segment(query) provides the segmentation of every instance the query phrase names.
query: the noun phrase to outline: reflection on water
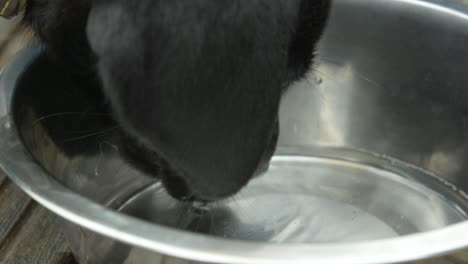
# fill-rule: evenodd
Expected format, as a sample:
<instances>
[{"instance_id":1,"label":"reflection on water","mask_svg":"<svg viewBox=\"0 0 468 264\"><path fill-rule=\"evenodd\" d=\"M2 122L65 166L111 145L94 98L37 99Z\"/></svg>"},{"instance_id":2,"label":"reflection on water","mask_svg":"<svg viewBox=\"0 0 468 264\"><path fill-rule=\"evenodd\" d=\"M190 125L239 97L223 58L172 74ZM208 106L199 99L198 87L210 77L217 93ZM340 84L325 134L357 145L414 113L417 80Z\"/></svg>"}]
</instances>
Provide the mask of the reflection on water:
<instances>
[{"instance_id":1,"label":"reflection on water","mask_svg":"<svg viewBox=\"0 0 468 264\"><path fill-rule=\"evenodd\" d=\"M457 199L465 199L447 185L442 184L434 177L414 168L406 168L403 163L393 160L382 160L385 164L386 170L371 167L351 162L305 156L276 156L266 174L253 180L241 193L230 199L213 204L200 204L194 205L181 203L169 197L160 184L153 185L138 194L120 208L122 212L156 223L186 230L235 240L266 241L274 243L319 243L353 241L363 241L387 238L440 228L466 219L468 210L467 204ZM389 171L400 171L401 175ZM424 185L417 180L424 180ZM409 172L414 175L404 175Z\"/></svg>"}]
</instances>

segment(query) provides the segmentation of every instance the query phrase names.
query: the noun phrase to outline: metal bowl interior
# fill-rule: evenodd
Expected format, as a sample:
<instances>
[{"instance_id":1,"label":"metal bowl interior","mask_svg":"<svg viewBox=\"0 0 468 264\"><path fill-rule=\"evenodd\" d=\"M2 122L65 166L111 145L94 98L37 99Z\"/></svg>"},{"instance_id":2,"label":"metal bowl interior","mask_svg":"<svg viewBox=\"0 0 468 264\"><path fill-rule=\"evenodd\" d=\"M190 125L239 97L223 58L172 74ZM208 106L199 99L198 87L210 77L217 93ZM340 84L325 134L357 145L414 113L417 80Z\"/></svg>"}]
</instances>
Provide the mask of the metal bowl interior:
<instances>
[{"instance_id":1,"label":"metal bowl interior","mask_svg":"<svg viewBox=\"0 0 468 264\"><path fill-rule=\"evenodd\" d=\"M252 181L236 200L210 209L211 215L196 210L178 220L187 207L170 199L154 178L129 165L121 155L119 136L109 115L98 111L80 86L42 55L37 47L31 47L22 52L3 73L1 83L3 120L0 130L0 165L14 181L40 203L81 228L69 228L69 238L75 254L108 261L105 256L128 259L135 250L165 254L191 260L222 263L340 263L344 258L349 263L389 263L427 257L468 246L467 198L468 186L467 170L468 145L468 76L463 71L468 65L468 7L456 1L388 0L335 0L331 20L320 46L316 67L308 79L294 84L284 98L280 117L281 131L278 151L267 174ZM275 231L290 228L292 222L305 236L291 236ZM211 225L212 217L230 228L218 228ZM114 242L108 243L93 234L123 242L116 247ZM300 212L299 224L287 218ZM320 221L310 216L322 216Z\"/></svg>"}]
</instances>

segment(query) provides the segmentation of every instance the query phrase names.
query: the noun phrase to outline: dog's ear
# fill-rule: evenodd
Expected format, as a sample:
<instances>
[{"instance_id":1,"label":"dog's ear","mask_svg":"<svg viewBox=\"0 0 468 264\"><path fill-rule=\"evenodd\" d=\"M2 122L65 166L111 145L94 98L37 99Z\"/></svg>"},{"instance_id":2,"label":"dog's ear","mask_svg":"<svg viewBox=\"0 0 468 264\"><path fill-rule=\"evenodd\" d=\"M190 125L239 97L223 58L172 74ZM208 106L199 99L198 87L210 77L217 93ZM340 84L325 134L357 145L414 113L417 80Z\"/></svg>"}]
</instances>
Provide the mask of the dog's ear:
<instances>
[{"instance_id":1,"label":"dog's ear","mask_svg":"<svg viewBox=\"0 0 468 264\"><path fill-rule=\"evenodd\" d=\"M25 1L19 0L0 0L0 16L4 18L10 18L15 17L19 13L24 10L25 5Z\"/></svg>"},{"instance_id":2,"label":"dog's ear","mask_svg":"<svg viewBox=\"0 0 468 264\"><path fill-rule=\"evenodd\" d=\"M91 3L92 0L19 0L25 1L23 25L32 29L34 33L43 44L46 55L62 68L66 70L67 74L74 76L78 80L89 79L94 77L95 67L95 58L90 48L86 33L86 26Z\"/></svg>"},{"instance_id":3,"label":"dog's ear","mask_svg":"<svg viewBox=\"0 0 468 264\"><path fill-rule=\"evenodd\" d=\"M261 0L243 1L221 0L165 1L143 0L138 1L114 0L110 1L99 1L92 9L88 26L88 37L92 47L99 59L99 72L103 81L104 89L119 120L128 131L166 159L174 171L183 178L191 192L203 199L218 199L235 193L252 177L277 131L276 123L281 95L288 75L288 51L297 21L300 0Z\"/></svg>"}]
</instances>

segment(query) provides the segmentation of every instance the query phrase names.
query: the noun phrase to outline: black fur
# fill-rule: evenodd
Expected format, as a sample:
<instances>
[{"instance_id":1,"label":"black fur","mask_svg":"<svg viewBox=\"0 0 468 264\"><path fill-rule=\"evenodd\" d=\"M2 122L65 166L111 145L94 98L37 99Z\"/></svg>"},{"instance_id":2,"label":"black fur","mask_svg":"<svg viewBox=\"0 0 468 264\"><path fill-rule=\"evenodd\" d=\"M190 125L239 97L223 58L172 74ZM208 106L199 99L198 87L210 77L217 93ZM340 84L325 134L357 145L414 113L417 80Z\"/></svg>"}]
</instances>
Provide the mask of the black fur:
<instances>
[{"instance_id":1,"label":"black fur","mask_svg":"<svg viewBox=\"0 0 468 264\"><path fill-rule=\"evenodd\" d=\"M330 0L100 0L29 0L25 18L44 42L48 54L80 80L91 84L99 81L105 98L109 100L112 112L130 139L131 154L135 163L144 163L155 168L164 167L169 176L163 182L175 197L193 196L197 199L216 200L236 193L271 158L278 135L278 108L283 91L293 81L303 77L310 68L316 44L322 32L328 15Z\"/></svg>"}]
</instances>

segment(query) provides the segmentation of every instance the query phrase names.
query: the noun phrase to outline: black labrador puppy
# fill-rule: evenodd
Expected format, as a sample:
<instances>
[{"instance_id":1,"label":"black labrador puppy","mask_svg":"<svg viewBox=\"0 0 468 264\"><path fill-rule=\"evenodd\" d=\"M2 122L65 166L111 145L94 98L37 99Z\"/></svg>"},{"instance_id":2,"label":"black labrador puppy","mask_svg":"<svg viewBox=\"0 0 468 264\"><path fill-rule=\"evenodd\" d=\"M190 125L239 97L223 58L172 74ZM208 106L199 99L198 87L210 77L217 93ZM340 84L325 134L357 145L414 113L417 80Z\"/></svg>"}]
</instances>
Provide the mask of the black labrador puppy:
<instances>
[{"instance_id":1,"label":"black labrador puppy","mask_svg":"<svg viewBox=\"0 0 468 264\"><path fill-rule=\"evenodd\" d=\"M98 82L114 116L128 137L135 159L148 165L165 166L169 172L163 177L165 186L172 195L180 199L188 198L207 201L219 200L235 194L269 162L277 141L279 104L283 93L290 83L303 77L309 70L313 62L315 47L326 24L331 0L25 0L25 21L36 33L43 43L48 56L78 78L87 78Z\"/></svg>"}]
</instances>

